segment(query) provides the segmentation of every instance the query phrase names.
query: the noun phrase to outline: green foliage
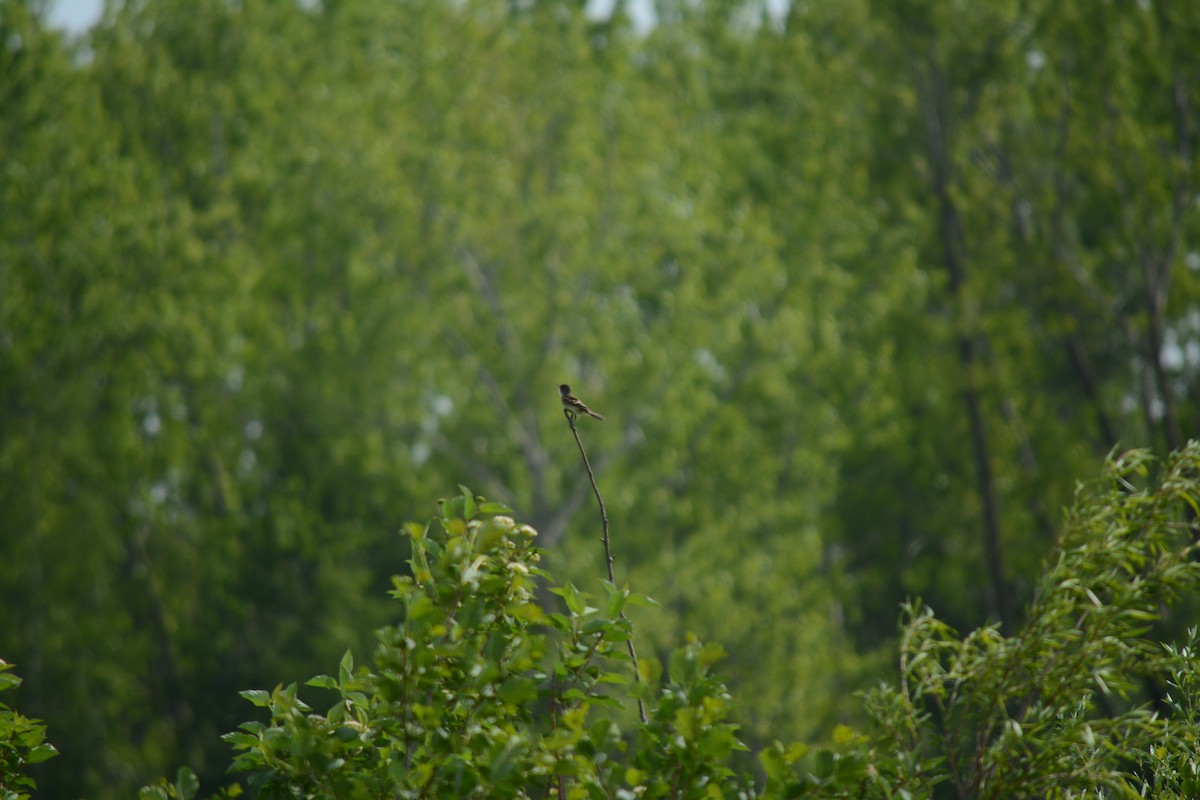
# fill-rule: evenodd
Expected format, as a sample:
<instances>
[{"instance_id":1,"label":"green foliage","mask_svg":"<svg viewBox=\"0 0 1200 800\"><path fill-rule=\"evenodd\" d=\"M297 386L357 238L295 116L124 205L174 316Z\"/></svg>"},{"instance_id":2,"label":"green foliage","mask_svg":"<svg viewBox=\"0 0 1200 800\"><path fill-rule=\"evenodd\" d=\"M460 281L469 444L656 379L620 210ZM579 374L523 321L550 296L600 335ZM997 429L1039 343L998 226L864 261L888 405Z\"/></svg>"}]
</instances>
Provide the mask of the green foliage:
<instances>
[{"instance_id":1,"label":"green foliage","mask_svg":"<svg viewBox=\"0 0 1200 800\"><path fill-rule=\"evenodd\" d=\"M171 782L161 778L158 784L144 787L139 791L139 800L193 800L198 794L200 786L198 778L189 767L181 767L177 772L175 781ZM242 792L241 787L235 783L230 786L223 788L215 797L230 798L241 796Z\"/></svg>"},{"instance_id":2,"label":"green foliage","mask_svg":"<svg viewBox=\"0 0 1200 800\"><path fill-rule=\"evenodd\" d=\"M569 583L549 589L562 598L567 611L546 613L537 601L537 578L546 578L532 527L514 522L505 507L465 494L440 504L440 514L427 525L410 524L403 530L412 549L411 574L395 578L391 595L400 607L403 621L379 630L373 667L357 666L348 651L334 676L321 674L305 685L330 692L335 702L322 715L300 698L297 684L241 693L269 713L269 723L249 722L224 738L238 751L232 769L250 773L247 784L260 797L540 797L569 782L572 796L608 797L624 791L647 797L710 797L710 789L733 774L723 763L738 744L726 688L707 671L724 651L692 641L671 656L664 683L650 662L636 680L623 649L631 630L621 611L644 598L607 584L605 597L598 603ZM634 729L621 712L637 696L656 704L647 725Z\"/></svg>"},{"instance_id":3,"label":"green foliage","mask_svg":"<svg viewBox=\"0 0 1200 800\"><path fill-rule=\"evenodd\" d=\"M1196 747L1197 708L1191 691L1200 679L1194 628L1183 646L1162 645L1157 637L1164 615L1189 610L1200 583L1194 510L1200 499L1200 443L1193 442L1152 478L1153 461L1143 452L1129 452L1110 460L1100 487L1080 494L1019 632L1006 638L990 625L961 637L920 604L909 605L901 642L899 683L869 691L865 701L880 730L873 744L877 770L865 795L849 781L843 796L934 796L935 787L945 786L946 796L980 798L1049 796L1184 797L1194 789L1199 762ZM1155 697L1168 683L1172 688L1168 697Z\"/></svg>"},{"instance_id":4,"label":"green foliage","mask_svg":"<svg viewBox=\"0 0 1200 800\"><path fill-rule=\"evenodd\" d=\"M621 611L646 599L609 585L598 603L569 583L556 586L541 566L533 529L508 517L508 509L467 493L443 503L432 522L403 529L412 549L411 574L393 579L402 620L379 631L373 667L357 666L347 651L335 676L321 675L306 682L335 700L325 713L314 712L295 684L241 694L270 715L267 722L247 722L225 737L237 752L232 767L260 797L612 797L693 798L1078 797L1189 797L1197 789L1200 668L1195 627L1183 644L1159 643L1162 615L1185 611L1200 585L1193 512L1200 499L1200 441L1172 457L1156 477L1148 454L1132 451L1109 460L1102 481L1079 495L1020 631L1006 638L991 624L961 637L920 603L906 606L897 683L885 683L864 696L872 722L866 734L839 725L828 748L772 744L756 755L764 782L737 775L734 754L745 749L736 735L734 700L708 668L726 655L723 647L690 640L671 654L666 669L650 658L634 676L622 644L633 634ZM195 788L182 771L176 784L145 789L144 797L190 797ZM540 578L563 600L565 612L545 612L536 597ZM629 709L637 697L649 708L647 723L630 722Z\"/></svg>"},{"instance_id":5,"label":"green foliage","mask_svg":"<svg viewBox=\"0 0 1200 800\"><path fill-rule=\"evenodd\" d=\"M0 702L0 797L4 800L28 800L31 791L36 790L36 783L27 773L29 765L39 764L59 754L56 748L45 740L45 725L39 720L27 718L4 703ZM12 665L0 659L0 691L5 691L21 685L21 679L11 671Z\"/></svg>"},{"instance_id":6,"label":"green foliage","mask_svg":"<svg viewBox=\"0 0 1200 800\"><path fill-rule=\"evenodd\" d=\"M1150 747L1143 761L1143 795L1167 800L1180 800L1200 796L1200 716L1200 671L1197 667L1197 661L1200 656L1200 629L1193 627L1189 629L1186 643L1179 645L1164 644L1170 676L1164 703L1172 716L1173 724Z\"/></svg>"},{"instance_id":7,"label":"green foliage","mask_svg":"<svg viewBox=\"0 0 1200 800\"><path fill-rule=\"evenodd\" d=\"M503 501L538 529L547 569L584 587L602 570L581 474L552 389L566 379L610 419L585 431L611 515L622 576L663 605L629 610L646 652L667 663L684 630L723 642L743 740L758 750L777 738L814 747L866 722L853 692L885 675L900 600L920 596L958 631L995 619L1004 593L1017 631L1075 481L1118 442L1168 452L1200 434L1200 247L1196 3L993 2L989 3L656 1L657 24L638 31L620 2L612 19L593 13L605 3L483 0L272 2L153 0L108 3L97 27L74 37L47 27L45 0L0 0L0 575L0 651L23 665L26 710L49 723L64 757L33 772L47 797L115 799L185 760L208 785L225 763L218 735L241 719L237 689L307 676L350 648L359 653L391 611L374 587L402 568L408 553L388 536L397 516L460 479ZM1181 641L1190 617L1164 619L1162 639ZM952 288L946 253L959 255L962 281ZM984 546L989 498L998 535Z\"/></svg>"}]
</instances>

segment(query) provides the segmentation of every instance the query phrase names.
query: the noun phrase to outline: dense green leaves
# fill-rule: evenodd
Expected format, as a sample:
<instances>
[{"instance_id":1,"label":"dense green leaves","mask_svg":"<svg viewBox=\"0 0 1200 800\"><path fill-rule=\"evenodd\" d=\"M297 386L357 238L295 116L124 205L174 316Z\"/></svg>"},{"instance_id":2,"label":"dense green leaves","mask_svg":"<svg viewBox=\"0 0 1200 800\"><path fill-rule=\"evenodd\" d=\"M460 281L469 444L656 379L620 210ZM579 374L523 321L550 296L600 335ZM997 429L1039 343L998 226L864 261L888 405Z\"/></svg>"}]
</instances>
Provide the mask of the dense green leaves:
<instances>
[{"instance_id":1,"label":"dense green leaves","mask_svg":"<svg viewBox=\"0 0 1200 800\"><path fill-rule=\"evenodd\" d=\"M652 2L656 25L634 29L638 6L533 1L110 2L96 28L74 40L45 26L42 0L0 0L0 608L0 651L23 666L22 708L48 721L65 756L36 775L48 797L121 796L186 760L208 786L225 765L218 738L241 718L237 691L295 681L364 646L393 613L379 588L414 555L394 522L448 486L469 482L531 522L566 595L543 595L548 623L565 636L592 604L582 635L623 609L624 594L606 585L590 492L552 388L565 379L609 419L581 427L610 515L619 577L662 606L626 605L652 675L688 631L721 643L745 741L827 743L863 716L851 693L885 673L900 602L919 595L958 631L1002 619L1006 638L1019 629L1077 480L1118 443L1167 451L1200 434L1196 149L1200 15L1190 3L989 2ZM1162 622L1163 639L1181 642L1193 618L1184 613ZM822 781L859 767L842 753L821 763ZM518 679L504 691L517 704L530 690ZM414 599L413 620L434 609Z\"/></svg>"},{"instance_id":2,"label":"dense green leaves","mask_svg":"<svg viewBox=\"0 0 1200 800\"><path fill-rule=\"evenodd\" d=\"M39 720L27 718L4 703L0 702L0 796L7 800L28 800L37 783L27 774L29 766L43 762L59 754L57 749L45 739L45 725ZM0 691L6 691L20 685L21 679L11 672L12 665L0 659Z\"/></svg>"},{"instance_id":3,"label":"dense green leaves","mask_svg":"<svg viewBox=\"0 0 1200 800\"><path fill-rule=\"evenodd\" d=\"M412 575L396 577L392 597L403 607L402 621L379 630L373 668L356 667L350 652L343 657L336 676L317 676L306 685L331 691L335 703L322 715L300 699L297 685L242 694L270 714L270 723L248 722L226 737L238 754L232 768L251 773L247 784L261 797L540 797L569 781L572 796L607 797L619 791L650 797L707 797L706 787L733 774L723 763L737 746L728 693L707 669L723 652L693 642L671 655L668 681L660 687L633 682L623 648L630 626L611 599L604 612L570 584L551 589L568 600L568 614L546 615L536 600L536 581L543 573L533 530L496 510L484 512L469 492L440 504L440 513L429 525L409 527ZM620 709L634 695L657 699L654 715L639 733L623 733ZM631 767L623 769L613 755L628 748Z\"/></svg>"},{"instance_id":4,"label":"dense green leaves","mask_svg":"<svg viewBox=\"0 0 1200 800\"><path fill-rule=\"evenodd\" d=\"M927 607L910 604L900 640L899 678L866 693L871 724L863 734L839 725L829 749L774 743L757 754L764 780L738 774L734 754L747 749L737 737L734 699L709 668L727 655L723 647L690 639L662 664L648 659L634 678L623 648L631 627L610 600L604 613L571 584L556 586L534 545L536 532L501 512L482 512L470 492L439 504L440 513L426 526L409 526L412 575L396 577L392 596L403 610L400 621L378 631L373 667L359 666L347 651L334 676L316 676L306 685L327 691L334 704L323 714L301 698L297 684L241 694L269 714L269 722L249 721L224 737L236 751L232 767L258 797L654 797L658 798L917 797L1003 798L1032 796L1185 797L1197 784L1196 628L1180 646L1156 642L1151 623L1186 606L1200 586L1190 509L1200 495L1200 443L1194 443L1166 464L1161 478L1140 487L1151 461L1142 451L1111 460L1100 483L1080 494L1020 630L1006 638L991 624L961 637ZM535 598L539 577L568 602L568 613L546 614ZM195 780L182 771L176 786L147 787L142 795L191 797ZM1135 699L1143 687L1170 687L1155 703ZM640 725L629 717L635 698L649 711Z\"/></svg>"},{"instance_id":5,"label":"dense green leaves","mask_svg":"<svg viewBox=\"0 0 1200 800\"><path fill-rule=\"evenodd\" d=\"M1194 442L1164 465L1160 479L1143 484L1152 461L1141 451L1111 459L1100 482L1081 491L1021 628L1006 638L991 624L961 636L925 606L908 605L901 639L898 681L884 683L864 696L873 721L865 736L843 731L835 749L812 752L776 745L759 755L767 777L765 797L911 797L1005 798L1034 796L1183 797L1193 790L1200 765L1196 749L1196 707L1191 698L1200 670L1194 657L1195 628L1180 645L1162 645L1156 632L1164 617L1189 612L1200 577L1200 563L1195 558L1195 523L1189 509L1200 493L1200 444Z\"/></svg>"}]
</instances>

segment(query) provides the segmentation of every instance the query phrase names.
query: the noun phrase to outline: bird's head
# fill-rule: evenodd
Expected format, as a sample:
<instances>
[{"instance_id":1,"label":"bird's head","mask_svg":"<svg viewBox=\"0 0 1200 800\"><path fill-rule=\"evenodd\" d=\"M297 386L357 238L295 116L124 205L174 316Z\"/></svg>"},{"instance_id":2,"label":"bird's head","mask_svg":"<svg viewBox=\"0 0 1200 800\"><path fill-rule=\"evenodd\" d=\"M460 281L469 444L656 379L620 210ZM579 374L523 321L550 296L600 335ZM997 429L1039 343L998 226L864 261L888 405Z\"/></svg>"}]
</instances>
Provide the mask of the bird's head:
<instances>
[{"instance_id":1,"label":"bird's head","mask_svg":"<svg viewBox=\"0 0 1200 800\"><path fill-rule=\"evenodd\" d=\"M571 393L571 387L567 384L560 384L558 387L561 396L565 396Z\"/></svg>"}]
</instances>

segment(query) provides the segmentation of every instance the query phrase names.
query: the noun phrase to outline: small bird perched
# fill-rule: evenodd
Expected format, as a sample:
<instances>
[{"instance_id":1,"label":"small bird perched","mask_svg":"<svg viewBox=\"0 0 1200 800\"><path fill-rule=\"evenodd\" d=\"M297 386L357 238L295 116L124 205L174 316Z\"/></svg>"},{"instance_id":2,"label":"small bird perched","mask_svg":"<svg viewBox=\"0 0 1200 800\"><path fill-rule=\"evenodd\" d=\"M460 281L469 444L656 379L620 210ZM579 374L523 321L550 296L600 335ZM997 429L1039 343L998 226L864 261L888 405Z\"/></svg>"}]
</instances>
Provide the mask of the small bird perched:
<instances>
[{"instance_id":1,"label":"small bird perched","mask_svg":"<svg viewBox=\"0 0 1200 800\"><path fill-rule=\"evenodd\" d=\"M571 393L571 387L567 384L560 384L558 388L560 392L562 404L567 410L575 414L584 414L603 421L605 417L590 410L587 405Z\"/></svg>"}]
</instances>

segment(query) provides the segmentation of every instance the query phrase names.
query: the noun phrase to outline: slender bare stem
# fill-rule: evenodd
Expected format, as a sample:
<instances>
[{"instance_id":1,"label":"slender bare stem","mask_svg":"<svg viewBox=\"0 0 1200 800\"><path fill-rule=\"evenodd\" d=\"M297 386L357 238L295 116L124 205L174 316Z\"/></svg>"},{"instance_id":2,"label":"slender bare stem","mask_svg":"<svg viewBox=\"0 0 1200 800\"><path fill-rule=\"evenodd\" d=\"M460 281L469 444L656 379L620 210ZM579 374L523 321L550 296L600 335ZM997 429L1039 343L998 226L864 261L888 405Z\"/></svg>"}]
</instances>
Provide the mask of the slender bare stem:
<instances>
[{"instance_id":1,"label":"slender bare stem","mask_svg":"<svg viewBox=\"0 0 1200 800\"><path fill-rule=\"evenodd\" d=\"M568 409L564 409L564 413L573 434L599 506L602 528L602 542L604 548L609 581L615 586L615 581L612 550L610 545L609 524L604 503L584 447L575 424L575 414ZM633 639L631 634L626 643L634 670L635 681L640 681L640 673ZM644 724L648 721L643 701L639 697L637 701L640 721ZM627 618L622 610L619 617L627 622Z\"/></svg>"}]
</instances>

